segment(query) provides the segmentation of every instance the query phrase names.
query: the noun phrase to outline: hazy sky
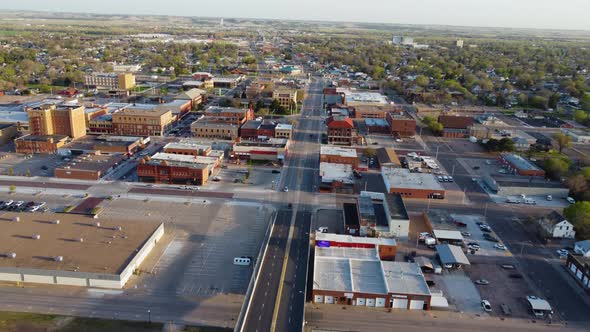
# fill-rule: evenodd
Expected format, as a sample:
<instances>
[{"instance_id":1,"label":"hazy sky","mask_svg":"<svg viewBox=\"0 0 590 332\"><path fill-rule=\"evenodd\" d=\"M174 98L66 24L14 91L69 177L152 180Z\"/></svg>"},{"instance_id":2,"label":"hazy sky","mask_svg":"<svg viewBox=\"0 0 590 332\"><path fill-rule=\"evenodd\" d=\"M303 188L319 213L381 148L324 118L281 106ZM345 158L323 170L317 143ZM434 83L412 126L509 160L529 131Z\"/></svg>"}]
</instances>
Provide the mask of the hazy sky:
<instances>
[{"instance_id":1,"label":"hazy sky","mask_svg":"<svg viewBox=\"0 0 590 332\"><path fill-rule=\"evenodd\" d=\"M18 9L116 14L141 14L230 17L325 20L414 24L431 24L477 26L576 29L590 30L590 0L406 0L19 0L13 1L1 0L0 9Z\"/></svg>"}]
</instances>

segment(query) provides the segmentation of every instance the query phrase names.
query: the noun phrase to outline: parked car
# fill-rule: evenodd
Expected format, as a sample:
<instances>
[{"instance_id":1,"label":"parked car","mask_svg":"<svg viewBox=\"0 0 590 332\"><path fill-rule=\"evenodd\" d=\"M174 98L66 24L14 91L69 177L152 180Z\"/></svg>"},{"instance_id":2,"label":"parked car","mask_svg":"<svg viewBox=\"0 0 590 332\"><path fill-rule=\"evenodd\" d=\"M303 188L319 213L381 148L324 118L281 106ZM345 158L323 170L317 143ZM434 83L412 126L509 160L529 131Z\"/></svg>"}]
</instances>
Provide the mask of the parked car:
<instances>
[{"instance_id":1,"label":"parked car","mask_svg":"<svg viewBox=\"0 0 590 332\"><path fill-rule=\"evenodd\" d=\"M489 285L489 281L485 279L476 279L474 283L478 285Z\"/></svg>"},{"instance_id":2,"label":"parked car","mask_svg":"<svg viewBox=\"0 0 590 332\"><path fill-rule=\"evenodd\" d=\"M575 200L571 197L567 197L566 200L569 204L574 204L575 202Z\"/></svg>"},{"instance_id":3,"label":"parked car","mask_svg":"<svg viewBox=\"0 0 590 332\"><path fill-rule=\"evenodd\" d=\"M499 240L493 236L487 233L483 233L485 234L483 236L485 240L492 242L499 242Z\"/></svg>"},{"instance_id":4,"label":"parked car","mask_svg":"<svg viewBox=\"0 0 590 332\"><path fill-rule=\"evenodd\" d=\"M556 252L559 257L563 257L567 256L569 252L567 251L569 250L563 249L560 249L556 250Z\"/></svg>"},{"instance_id":5,"label":"parked car","mask_svg":"<svg viewBox=\"0 0 590 332\"><path fill-rule=\"evenodd\" d=\"M507 249L504 245L500 243L496 243L494 246L494 248L501 250L507 250Z\"/></svg>"},{"instance_id":6,"label":"parked car","mask_svg":"<svg viewBox=\"0 0 590 332\"><path fill-rule=\"evenodd\" d=\"M465 237L471 237L472 235L470 232L464 231L460 233L462 234L461 235Z\"/></svg>"},{"instance_id":7,"label":"parked car","mask_svg":"<svg viewBox=\"0 0 590 332\"><path fill-rule=\"evenodd\" d=\"M272 170L272 173L275 174L279 174L280 172L280 170Z\"/></svg>"},{"instance_id":8,"label":"parked car","mask_svg":"<svg viewBox=\"0 0 590 332\"><path fill-rule=\"evenodd\" d=\"M431 237L431 234L427 232L421 232L419 235L419 240L424 241L426 238Z\"/></svg>"},{"instance_id":9,"label":"parked car","mask_svg":"<svg viewBox=\"0 0 590 332\"><path fill-rule=\"evenodd\" d=\"M454 182L454 180L452 176L448 176L448 182Z\"/></svg>"},{"instance_id":10,"label":"parked car","mask_svg":"<svg viewBox=\"0 0 590 332\"><path fill-rule=\"evenodd\" d=\"M317 230L317 232L324 233L328 233L328 227L319 227Z\"/></svg>"},{"instance_id":11,"label":"parked car","mask_svg":"<svg viewBox=\"0 0 590 332\"><path fill-rule=\"evenodd\" d=\"M283 188L283 192L288 192L289 191L287 186L286 186Z\"/></svg>"},{"instance_id":12,"label":"parked car","mask_svg":"<svg viewBox=\"0 0 590 332\"><path fill-rule=\"evenodd\" d=\"M514 270L516 267L512 264L503 264L500 266L504 269L510 270Z\"/></svg>"},{"instance_id":13,"label":"parked car","mask_svg":"<svg viewBox=\"0 0 590 332\"><path fill-rule=\"evenodd\" d=\"M552 195L547 195L546 198L547 201L552 201L553 199Z\"/></svg>"},{"instance_id":14,"label":"parked car","mask_svg":"<svg viewBox=\"0 0 590 332\"><path fill-rule=\"evenodd\" d=\"M221 178L218 176L214 176L212 179L212 181L217 182L221 181Z\"/></svg>"},{"instance_id":15,"label":"parked car","mask_svg":"<svg viewBox=\"0 0 590 332\"><path fill-rule=\"evenodd\" d=\"M444 178L441 176L437 176L438 181L440 182L444 182Z\"/></svg>"},{"instance_id":16,"label":"parked car","mask_svg":"<svg viewBox=\"0 0 590 332\"><path fill-rule=\"evenodd\" d=\"M464 228L467 227L467 224L463 222L457 221L455 221L455 225L458 227Z\"/></svg>"},{"instance_id":17,"label":"parked car","mask_svg":"<svg viewBox=\"0 0 590 332\"><path fill-rule=\"evenodd\" d=\"M490 302L487 300L482 300L481 303L482 309L486 312L492 312L492 308Z\"/></svg>"},{"instance_id":18,"label":"parked car","mask_svg":"<svg viewBox=\"0 0 590 332\"><path fill-rule=\"evenodd\" d=\"M511 273L513 274L509 274L509 278L518 279L522 279L523 277L523 275L516 273Z\"/></svg>"}]
</instances>

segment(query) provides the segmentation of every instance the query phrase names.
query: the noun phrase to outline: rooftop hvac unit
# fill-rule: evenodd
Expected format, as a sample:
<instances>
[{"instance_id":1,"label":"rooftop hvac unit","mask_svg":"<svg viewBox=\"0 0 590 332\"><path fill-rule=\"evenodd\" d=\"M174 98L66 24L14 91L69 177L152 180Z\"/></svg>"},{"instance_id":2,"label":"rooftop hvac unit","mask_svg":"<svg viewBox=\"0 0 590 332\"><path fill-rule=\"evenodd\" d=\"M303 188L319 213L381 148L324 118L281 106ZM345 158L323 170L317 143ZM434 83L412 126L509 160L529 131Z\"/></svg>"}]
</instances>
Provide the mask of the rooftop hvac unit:
<instances>
[{"instance_id":1,"label":"rooftop hvac unit","mask_svg":"<svg viewBox=\"0 0 590 332\"><path fill-rule=\"evenodd\" d=\"M101 226L100 222L96 222L95 225L97 228L100 228Z\"/></svg>"},{"instance_id":2,"label":"rooftop hvac unit","mask_svg":"<svg viewBox=\"0 0 590 332\"><path fill-rule=\"evenodd\" d=\"M14 217L13 220L15 222L20 222L20 217Z\"/></svg>"},{"instance_id":3,"label":"rooftop hvac unit","mask_svg":"<svg viewBox=\"0 0 590 332\"><path fill-rule=\"evenodd\" d=\"M115 229L118 231L122 231L122 227L121 226L117 226Z\"/></svg>"},{"instance_id":4,"label":"rooftop hvac unit","mask_svg":"<svg viewBox=\"0 0 590 332\"><path fill-rule=\"evenodd\" d=\"M6 258L15 259L16 257L16 253L12 252L8 252L10 253L6 253L5 256Z\"/></svg>"},{"instance_id":5,"label":"rooftop hvac unit","mask_svg":"<svg viewBox=\"0 0 590 332\"><path fill-rule=\"evenodd\" d=\"M38 240L42 237L38 234L34 234L30 237L35 240Z\"/></svg>"},{"instance_id":6,"label":"rooftop hvac unit","mask_svg":"<svg viewBox=\"0 0 590 332\"><path fill-rule=\"evenodd\" d=\"M60 223L60 220L58 219L55 220L54 221L53 219L52 224L56 224L56 225Z\"/></svg>"},{"instance_id":7,"label":"rooftop hvac unit","mask_svg":"<svg viewBox=\"0 0 590 332\"><path fill-rule=\"evenodd\" d=\"M84 242L84 238L80 237L79 239L78 237L78 242L80 242L80 243Z\"/></svg>"},{"instance_id":8,"label":"rooftop hvac unit","mask_svg":"<svg viewBox=\"0 0 590 332\"><path fill-rule=\"evenodd\" d=\"M63 256L55 256L54 259L54 261L58 262L62 262L63 260Z\"/></svg>"}]
</instances>

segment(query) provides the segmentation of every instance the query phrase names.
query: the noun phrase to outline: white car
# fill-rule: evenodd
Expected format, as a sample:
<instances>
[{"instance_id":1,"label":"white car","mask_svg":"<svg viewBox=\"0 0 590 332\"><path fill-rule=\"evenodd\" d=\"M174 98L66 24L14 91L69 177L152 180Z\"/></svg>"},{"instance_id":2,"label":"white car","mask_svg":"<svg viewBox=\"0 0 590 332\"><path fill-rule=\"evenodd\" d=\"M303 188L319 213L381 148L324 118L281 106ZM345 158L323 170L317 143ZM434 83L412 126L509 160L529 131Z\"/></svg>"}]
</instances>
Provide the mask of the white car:
<instances>
[{"instance_id":1,"label":"white car","mask_svg":"<svg viewBox=\"0 0 590 332\"><path fill-rule=\"evenodd\" d=\"M569 252L567 251L569 250L563 249L560 249L556 250L556 252L559 257L563 257L567 256Z\"/></svg>"},{"instance_id":2,"label":"white car","mask_svg":"<svg viewBox=\"0 0 590 332\"><path fill-rule=\"evenodd\" d=\"M403 140L401 139L396 139L395 141L399 143L403 142Z\"/></svg>"},{"instance_id":3,"label":"white car","mask_svg":"<svg viewBox=\"0 0 590 332\"><path fill-rule=\"evenodd\" d=\"M288 187L284 187L283 192L288 192L289 191Z\"/></svg>"},{"instance_id":4,"label":"white car","mask_svg":"<svg viewBox=\"0 0 590 332\"><path fill-rule=\"evenodd\" d=\"M575 202L574 198L570 197L567 197L566 200L569 204L575 204Z\"/></svg>"},{"instance_id":5,"label":"white car","mask_svg":"<svg viewBox=\"0 0 590 332\"><path fill-rule=\"evenodd\" d=\"M494 246L494 248L501 250L507 250L507 247L506 249L505 245L498 243L497 242Z\"/></svg>"},{"instance_id":6,"label":"white car","mask_svg":"<svg viewBox=\"0 0 590 332\"><path fill-rule=\"evenodd\" d=\"M419 240L425 240L427 238L431 237L430 233L426 232L421 232L419 235Z\"/></svg>"},{"instance_id":7,"label":"white car","mask_svg":"<svg viewBox=\"0 0 590 332\"><path fill-rule=\"evenodd\" d=\"M481 302L481 306L484 311L487 312L492 312L492 308L490 302L487 300L482 300Z\"/></svg>"}]
</instances>

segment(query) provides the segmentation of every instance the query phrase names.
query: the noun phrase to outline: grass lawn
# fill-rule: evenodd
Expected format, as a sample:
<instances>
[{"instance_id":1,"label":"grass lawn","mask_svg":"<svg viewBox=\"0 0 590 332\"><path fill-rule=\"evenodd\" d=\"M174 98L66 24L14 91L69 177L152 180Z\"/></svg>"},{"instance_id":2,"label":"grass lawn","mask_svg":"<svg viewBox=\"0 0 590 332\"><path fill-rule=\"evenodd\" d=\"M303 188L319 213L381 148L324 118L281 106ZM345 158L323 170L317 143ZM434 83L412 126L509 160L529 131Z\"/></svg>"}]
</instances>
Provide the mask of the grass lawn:
<instances>
[{"instance_id":1,"label":"grass lawn","mask_svg":"<svg viewBox=\"0 0 590 332\"><path fill-rule=\"evenodd\" d=\"M162 331L164 324L142 322L113 320L90 318L73 317L28 313L0 312L0 332L25 331L45 331L47 330L59 332L77 332L81 331L90 332L116 331L117 332L141 332L145 331L150 332ZM204 331L217 331L215 330L201 330Z\"/></svg>"}]
</instances>

